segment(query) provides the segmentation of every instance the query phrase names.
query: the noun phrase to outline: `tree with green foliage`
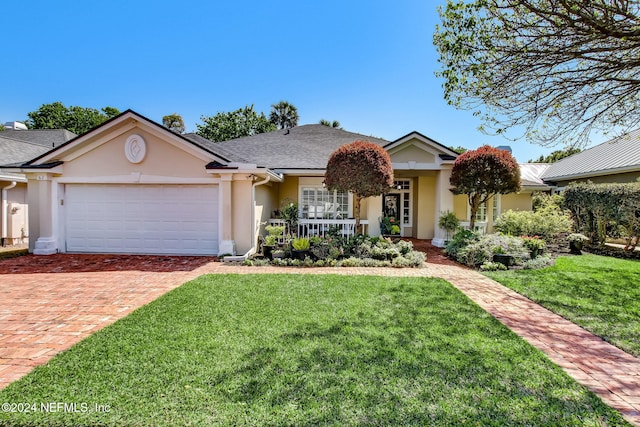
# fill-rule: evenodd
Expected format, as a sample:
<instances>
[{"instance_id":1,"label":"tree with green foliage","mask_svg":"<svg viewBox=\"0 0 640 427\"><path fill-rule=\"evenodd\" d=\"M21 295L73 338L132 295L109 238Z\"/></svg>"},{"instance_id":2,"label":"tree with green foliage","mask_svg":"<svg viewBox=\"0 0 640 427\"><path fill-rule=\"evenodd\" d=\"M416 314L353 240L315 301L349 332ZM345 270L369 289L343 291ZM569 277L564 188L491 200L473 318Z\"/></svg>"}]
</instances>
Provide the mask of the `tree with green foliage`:
<instances>
[{"instance_id":1,"label":"tree with green foliage","mask_svg":"<svg viewBox=\"0 0 640 427\"><path fill-rule=\"evenodd\" d=\"M171 114L162 117L163 126L174 132L181 134L185 132L185 127L184 122L182 116L176 113Z\"/></svg>"},{"instance_id":2,"label":"tree with green foliage","mask_svg":"<svg viewBox=\"0 0 640 427\"><path fill-rule=\"evenodd\" d=\"M463 194L467 195L471 213L470 224L470 229L474 231L476 215L480 206L497 194L505 194L520 191L520 168L514 157L507 151L484 145L477 149L468 151L460 155L454 163L450 179L453 194Z\"/></svg>"},{"instance_id":3,"label":"tree with green foliage","mask_svg":"<svg viewBox=\"0 0 640 427\"><path fill-rule=\"evenodd\" d=\"M298 125L299 115L296 107L288 102L286 101L281 101L272 105L269 118L269 121L277 127L277 129L285 129L294 127Z\"/></svg>"},{"instance_id":4,"label":"tree with green foliage","mask_svg":"<svg viewBox=\"0 0 640 427\"><path fill-rule=\"evenodd\" d=\"M330 127L340 129L342 129L340 122L336 120L331 121L324 119L320 119L319 124Z\"/></svg>"},{"instance_id":5,"label":"tree with green foliage","mask_svg":"<svg viewBox=\"0 0 640 427\"><path fill-rule=\"evenodd\" d=\"M541 155L538 159L534 160L529 160L528 163L554 163L565 158L581 152L582 150L576 147L571 148L572 147L562 150L555 150L550 154L546 156Z\"/></svg>"},{"instance_id":6,"label":"tree with green foliage","mask_svg":"<svg viewBox=\"0 0 640 427\"><path fill-rule=\"evenodd\" d=\"M5 130L5 126L0 123L0 131L4 131Z\"/></svg>"},{"instance_id":7,"label":"tree with green foliage","mask_svg":"<svg viewBox=\"0 0 640 427\"><path fill-rule=\"evenodd\" d=\"M246 136L250 136L271 131L276 130L276 126L268 120L264 113L259 113L255 111L253 105L249 106L247 106L231 112L220 112L213 116L207 117L201 115L202 124L196 124L197 130L197 134L214 142L226 141Z\"/></svg>"},{"instance_id":8,"label":"tree with green foliage","mask_svg":"<svg viewBox=\"0 0 640 427\"><path fill-rule=\"evenodd\" d=\"M444 8L439 9L441 19L433 38L442 68L436 74L444 79L443 87L446 101L457 108L468 109L483 118L482 130L502 134L511 129L523 129L528 140L546 146L561 144L576 146L586 144L592 130L630 129L640 124L640 75L640 2L602 0L580 1L554 0L449 0Z\"/></svg>"},{"instance_id":9,"label":"tree with green foliage","mask_svg":"<svg viewBox=\"0 0 640 427\"><path fill-rule=\"evenodd\" d=\"M380 146L367 141L356 141L342 146L331 154L327 164L324 183L329 191L352 192L354 195L354 212L356 232L360 233L360 212L362 198L381 195L387 193L394 183L393 166L388 152Z\"/></svg>"},{"instance_id":10,"label":"tree with green foliage","mask_svg":"<svg viewBox=\"0 0 640 427\"><path fill-rule=\"evenodd\" d=\"M468 151L467 149L461 146L453 147L455 146L449 146L448 148L452 151L453 151L458 154L462 154L467 151Z\"/></svg>"},{"instance_id":11,"label":"tree with green foliage","mask_svg":"<svg viewBox=\"0 0 640 427\"><path fill-rule=\"evenodd\" d=\"M76 106L65 107L61 102L55 102L41 105L38 110L28 113L29 120L24 121L29 129L65 129L77 134L83 134L98 126L107 120L121 113L118 109L111 107L104 107L100 111L93 108L88 108Z\"/></svg>"}]
</instances>

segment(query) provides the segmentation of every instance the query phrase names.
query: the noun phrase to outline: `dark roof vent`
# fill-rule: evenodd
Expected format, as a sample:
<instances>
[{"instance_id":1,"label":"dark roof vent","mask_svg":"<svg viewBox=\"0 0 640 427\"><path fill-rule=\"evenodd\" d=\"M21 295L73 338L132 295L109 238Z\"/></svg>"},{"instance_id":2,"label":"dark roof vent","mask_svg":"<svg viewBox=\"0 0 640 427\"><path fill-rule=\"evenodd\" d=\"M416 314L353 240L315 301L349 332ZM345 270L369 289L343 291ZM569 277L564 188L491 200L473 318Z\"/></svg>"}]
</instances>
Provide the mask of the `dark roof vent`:
<instances>
[{"instance_id":1,"label":"dark roof vent","mask_svg":"<svg viewBox=\"0 0 640 427\"><path fill-rule=\"evenodd\" d=\"M205 169L209 170L214 169L239 169L236 167L230 167L221 163L216 161L212 161L205 166Z\"/></svg>"}]
</instances>

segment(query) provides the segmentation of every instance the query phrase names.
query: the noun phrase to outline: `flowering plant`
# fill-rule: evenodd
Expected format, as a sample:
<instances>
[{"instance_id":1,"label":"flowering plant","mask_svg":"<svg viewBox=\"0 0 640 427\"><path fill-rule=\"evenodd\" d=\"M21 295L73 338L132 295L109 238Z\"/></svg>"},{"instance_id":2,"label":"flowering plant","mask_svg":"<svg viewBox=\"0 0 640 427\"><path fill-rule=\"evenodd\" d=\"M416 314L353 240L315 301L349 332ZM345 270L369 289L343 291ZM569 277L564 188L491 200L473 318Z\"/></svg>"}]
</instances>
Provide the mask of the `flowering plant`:
<instances>
[{"instance_id":1,"label":"flowering plant","mask_svg":"<svg viewBox=\"0 0 640 427\"><path fill-rule=\"evenodd\" d=\"M394 217L384 217L380 222L381 230L381 234L400 234L400 228L397 224L397 219Z\"/></svg>"}]
</instances>

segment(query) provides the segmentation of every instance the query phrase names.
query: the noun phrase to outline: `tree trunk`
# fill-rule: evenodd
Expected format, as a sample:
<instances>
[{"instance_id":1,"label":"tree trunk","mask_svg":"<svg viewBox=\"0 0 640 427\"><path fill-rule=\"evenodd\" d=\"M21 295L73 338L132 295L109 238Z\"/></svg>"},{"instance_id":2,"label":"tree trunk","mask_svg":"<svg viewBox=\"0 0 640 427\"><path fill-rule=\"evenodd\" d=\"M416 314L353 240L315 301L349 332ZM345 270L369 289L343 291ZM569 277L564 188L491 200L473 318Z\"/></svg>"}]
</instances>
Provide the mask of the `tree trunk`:
<instances>
[{"instance_id":1,"label":"tree trunk","mask_svg":"<svg viewBox=\"0 0 640 427\"><path fill-rule=\"evenodd\" d=\"M474 232L476 216L480 203L480 194L474 194L469 196L470 212L470 230Z\"/></svg>"},{"instance_id":2,"label":"tree trunk","mask_svg":"<svg viewBox=\"0 0 640 427\"><path fill-rule=\"evenodd\" d=\"M354 194L355 202L354 210L355 226L355 233L358 234L362 234L362 232L360 222L361 199L361 198L358 194Z\"/></svg>"}]
</instances>

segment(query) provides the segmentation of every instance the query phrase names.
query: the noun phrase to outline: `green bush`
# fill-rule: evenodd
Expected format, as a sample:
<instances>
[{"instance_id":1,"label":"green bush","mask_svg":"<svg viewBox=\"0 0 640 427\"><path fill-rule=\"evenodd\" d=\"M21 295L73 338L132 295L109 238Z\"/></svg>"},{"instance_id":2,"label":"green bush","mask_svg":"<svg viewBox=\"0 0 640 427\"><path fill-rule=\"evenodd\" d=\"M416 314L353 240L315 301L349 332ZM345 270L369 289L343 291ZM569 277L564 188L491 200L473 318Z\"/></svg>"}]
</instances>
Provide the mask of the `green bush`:
<instances>
[{"instance_id":1,"label":"green bush","mask_svg":"<svg viewBox=\"0 0 640 427\"><path fill-rule=\"evenodd\" d=\"M633 249L640 233L640 183L614 184L602 184L581 183L569 185L564 192L565 206L570 210L576 225L576 231L586 233L592 236L592 241L604 246L607 236L619 234L621 227L627 241L627 249Z\"/></svg>"},{"instance_id":2,"label":"green bush","mask_svg":"<svg viewBox=\"0 0 640 427\"><path fill-rule=\"evenodd\" d=\"M529 250L525 247L522 238L496 234L484 235L478 240L470 243L458 251L457 261L471 267L478 267L488 261L493 261L493 255L498 253L512 255L516 265L522 264L524 260L529 259Z\"/></svg>"},{"instance_id":3,"label":"green bush","mask_svg":"<svg viewBox=\"0 0 640 427\"><path fill-rule=\"evenodd\" d=\"M570 217L567 213L552 205L540 207L537 211L516 211L510 210L502 213L496 221L495 226L496 231L506 235L517 236L527 235L534 236L542 236L546 238L552 238L557 236L562 233L570 232L572 227L572 221Z\"/></svg>"},{"instance_id":4,"label":"green bush","mask_svg":"<svg viewBox=\"0 0 640 427\"><path fill-rule=\"evenodd\" d=\"M497 262L490 261L486 261L480 266L480 270L485 271L501 271L508 270L508 269L504 264Z\"/></svg>"},{"instance_id":5,"label":"green bush","mask_svg":"<svg viewBox=\"0 0 640 427\"><path fill-rule=\"evenodd\" d=\"M472 242L478 240L479 236L478 234L469 230L461 230L455 234L451 240L446 244L445 251L446 255L453 259L457 259L458 253L461 249L465 247Z\"/></svg>"},{"instance_id":6,"label":"green bush","mask_svg":"<svg viewBox=\"0 0 640 427\"><path fill-rule=\"evenodd\" d=\"M551 257L547 256L541 256L536 258L527 260L523 263L523 268L532 270L537 269L543 268L554 265L555 261Z\"/></svg>"}]
</instances>

